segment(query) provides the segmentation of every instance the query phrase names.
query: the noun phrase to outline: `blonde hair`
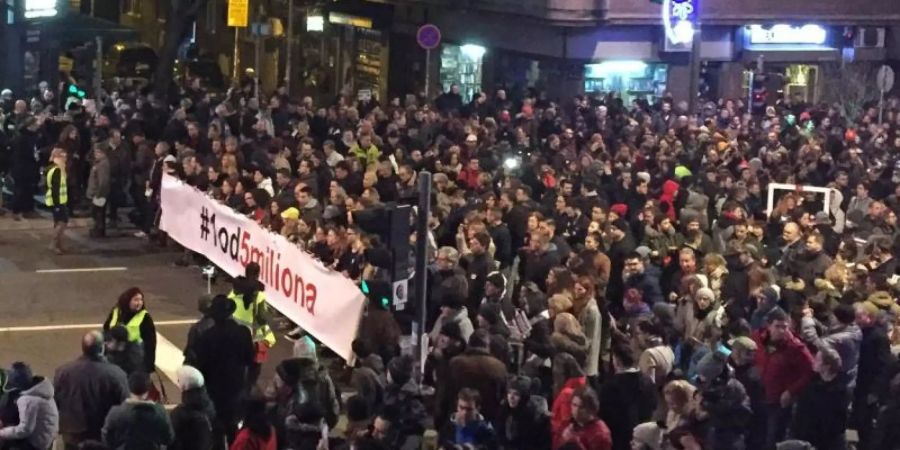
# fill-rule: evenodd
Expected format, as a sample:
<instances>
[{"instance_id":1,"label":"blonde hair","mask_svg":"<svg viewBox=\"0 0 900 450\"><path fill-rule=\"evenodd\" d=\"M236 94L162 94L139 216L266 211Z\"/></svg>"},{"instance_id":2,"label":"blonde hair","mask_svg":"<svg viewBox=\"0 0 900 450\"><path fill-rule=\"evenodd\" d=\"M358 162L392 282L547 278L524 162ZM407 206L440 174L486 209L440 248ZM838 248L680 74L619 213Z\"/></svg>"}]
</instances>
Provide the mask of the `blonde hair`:
<instances>
[{"instance_id":1,"label":"blonde hair","mask_svg":"<svg viewBox=\"0 0 900 450\"><path fill-rule=\"evenodd\" d=\"M567 312L563 312L556 315L554 321L554 332L557 332L570 335L583 335L582 327L574 315Z\"/></svg>"},{"instance_id":2,"label":"blonde hair","mask_svg":"<svg viewBox=\"0 0 900 450\"><path fill-rule=\"evenodd\" d=\"M671 396L674 401L678 406L682 407L688 404L692 399L695 391L695 387L685 380L674 380L665 385L662 392L667 396Z\"/></svg>"},{"instance_id":3,"label":"blonde hair","mask_svg":"<svg viewBox=\"0 0 900 450\"><path fill-rule=\"evenodd\" d=\"M552 317L564 313L570 312L573 307L573 303L570 297L566 295L562 294L556 294L551 297L549 301L549 311Z\"/></svg>"},{"instance_id":4,"label":"blonde hair","mask_svg":"<svg viewBox=\"0 0 900 450\"><path fill-rule=\"evenodd\" d=\"M51 152L50 157L51 162L52 160L67 154L67 152L64 148L60 147L54 147Z\"/></svg>"}]
</instances>

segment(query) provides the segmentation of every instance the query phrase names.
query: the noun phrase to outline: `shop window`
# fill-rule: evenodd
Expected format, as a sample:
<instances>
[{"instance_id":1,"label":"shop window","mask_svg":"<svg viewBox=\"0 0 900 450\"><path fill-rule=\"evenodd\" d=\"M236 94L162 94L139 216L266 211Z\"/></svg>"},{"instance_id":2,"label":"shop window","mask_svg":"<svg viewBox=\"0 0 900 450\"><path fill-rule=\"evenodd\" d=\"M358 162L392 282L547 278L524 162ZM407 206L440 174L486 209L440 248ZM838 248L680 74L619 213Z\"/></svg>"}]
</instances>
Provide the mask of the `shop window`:
<instances>
[{"instance_id":1,"label":"shop window","mask_svg":"<svg viewBox=\"0 0 900 450\"><path fill-rule=\"evenodd\" d=\"M667 66L663 64L657 64L634 60L622 60L620 61L608 61L585 65L585 92L589 93L600 92L598 93L618 92L623 100L627 104L636 99L645 99L652 103L665 92L667 80Z\"/></svg>"},{"instance_id":2,"label":"shop window","mask_svg":"<svg viewBox=\"0 0 900 450\"><path fill-rule=\"evenodd\" d=\"M464 102L468 102L481 91L483 57L486 51L485 47L470 44L460 46L454 45L444 45L442 49L441 58L440 80L444 91L449 91L451 85L457 83L460 87L460 93Z\"/></svg>"}]
</instances>

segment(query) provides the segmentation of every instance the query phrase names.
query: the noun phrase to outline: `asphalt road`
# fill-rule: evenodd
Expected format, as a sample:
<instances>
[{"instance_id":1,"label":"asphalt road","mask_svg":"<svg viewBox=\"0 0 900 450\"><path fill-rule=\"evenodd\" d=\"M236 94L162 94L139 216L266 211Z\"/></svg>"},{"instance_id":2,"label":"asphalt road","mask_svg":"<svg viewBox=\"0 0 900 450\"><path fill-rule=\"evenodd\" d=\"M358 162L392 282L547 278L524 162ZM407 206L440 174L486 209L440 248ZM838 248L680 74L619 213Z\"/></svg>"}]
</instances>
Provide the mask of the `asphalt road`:
<instances>
[{"instance_id":1,"label":"asphalt road","mask_svg":"<svg viewBox=\"0 0 900 450\"><path fill-rule=\"evenodd\" d=\"M115 303L119 294L132 286L138 286L144 291L146 304L157 325L158 334L173 344L157 358L158 371L165 381L170 403L177 403L180 397L173 383L165 375L179 365L178 355L185 345L188 326L199 317L196 307L198 298L206 292L207 285L198 268L175 267L173 263L180 254L175 248L155 249L130 234L135 230L122 230L108 238L99 240L89 238L86 227L75 227L67 232L67 254L58 256L47 250L51 223L45 218L16 222L8 217L0 217L0 366L7 367L15 361L25 361L39 375L52 376L58 366L79 356L81 336L91 329L98 329ZM262 371L261 384L271 379L276 363L290 355L290 342L280 337ZM226 292L230 287L229 283L220 282L212 286L213 292Z\"/></svg>"}]
</instances>

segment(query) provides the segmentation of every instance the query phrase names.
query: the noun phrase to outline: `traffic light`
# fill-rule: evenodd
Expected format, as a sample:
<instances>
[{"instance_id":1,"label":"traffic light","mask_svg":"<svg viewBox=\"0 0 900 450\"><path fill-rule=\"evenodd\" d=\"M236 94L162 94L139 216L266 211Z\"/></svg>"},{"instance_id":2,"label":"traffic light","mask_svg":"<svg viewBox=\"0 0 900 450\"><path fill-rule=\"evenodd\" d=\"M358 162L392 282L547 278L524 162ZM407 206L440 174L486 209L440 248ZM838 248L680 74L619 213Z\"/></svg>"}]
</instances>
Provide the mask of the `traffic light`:
<instances>
[{"instance_id":1,"label":"traffic light","mask_svg":"<svg viewBox=\"0 0 900 450\"><path fill-rule=\"evenodd\" d=\"M763 74L752 73L751 90L751 106L753 114L759 116L764 115L767 106L768 96L768 92L766 86L767 76Z\"/></svg>"},{"instance_id":2,"label":"traffic light","mask_svg":"<svg viewBox=\"0 0 900 450\"><path fill-rule=\"evenodd\" d=\"M390 309L392 294L392 290L391 285L387 282L379 280L363 280L361 283L360 288L369 300L371 304L376 305L381 308L386 310Z\"/></svg>"},{"instance_id":3,"label":"traffic light","mask_svg":"<svg viewBox=\"0 0 900 450\"><path fill-rule=\"evenodd\" d=\"M79 99L82 99L86 98L86 92L75 84L68 84L67 91L67 96L71 97L75 97Z\"/></svg>"}]
</instances>

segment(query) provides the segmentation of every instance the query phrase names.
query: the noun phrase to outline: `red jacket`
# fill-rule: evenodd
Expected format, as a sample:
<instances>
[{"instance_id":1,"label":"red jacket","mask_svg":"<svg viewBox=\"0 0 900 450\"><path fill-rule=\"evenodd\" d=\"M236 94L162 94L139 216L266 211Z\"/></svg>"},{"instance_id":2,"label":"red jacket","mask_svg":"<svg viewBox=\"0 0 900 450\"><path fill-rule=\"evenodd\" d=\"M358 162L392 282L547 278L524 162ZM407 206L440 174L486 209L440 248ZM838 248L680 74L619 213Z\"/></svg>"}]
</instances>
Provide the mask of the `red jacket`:
<instances>
[{"instance_id":1,"label":"red jacket","mask_svg":"<svg viewBox=\"0 0 900 450\"><path fill-rule=\"evenodd\" d=\"M562 444L561 439L562 433L571 422L572 416L571 401L575 391L581 387L586 386L586 377L578 377L567 380L553 402L551 412L551 427L553 444L553 448L556 448Z\"/></svg>"},{"instance_id":2,"label":"red jacket","mask_svg":"<svg viewBox=\"0 0 900 450\"><path fill-rule=\"evenodd\" d=\"M753 337L758 347L755 357L755 362L760 374L761 381L764 387L766 402L770 404L778 404L783 392L789 391L795 399L813 376L813 358L807 347L790 332L783 341L776 343L767 343L769 338L767 329L762 329L754 332Z\"/></svg>"},{"instance_id":3,"label":"red jacket","mask_svg":"<svg viewBox=\"0 0 900 450\"><path fill-rule=\"evenodd\" d=\"M662 193L659 199L661 205L665 205L668 207L666 213L669 218L673 221L677 220L677 216L674 204L675 198L680 187L678 183L672 180L667 180L662 187Z\"/></svg>"},{"instance_id":4,"label":"red jacket","mask_svg":"<svg viewBox=\"0 0 900 450\"><path fill-rule=\"evenodd\" d=\"M252 433L248 428L243 428L237 435L234 441L230 447L230 450L277 450L276 431L273 427L268 440L264 440L259 436Z\"/></svg>"},{"instance_id":5,"label":"red jacket","mask_svg":"<svg viewBox=\"0 0 900 450\"><path fill-rule=\"evenodd\" d=\"M476 170L471 169L468 164L458 173L457 180L458 184L461 184L470 189L476 189L478 186L478 178L481 172Z\"/></svg>"},{"instance_id":6,"label":"red jacket","mask_svg":"<svg viewBox=\"0 0 900 450\"><path fill-rule=\"evenodd\" d=\"M612 446L611 432L603 421L599 419L583 427L573 424L575 438L569 441L561 442L553 447L556 449L569 442L576 442L582 450L611 450Z\"/></svg>"}]
</instances>

